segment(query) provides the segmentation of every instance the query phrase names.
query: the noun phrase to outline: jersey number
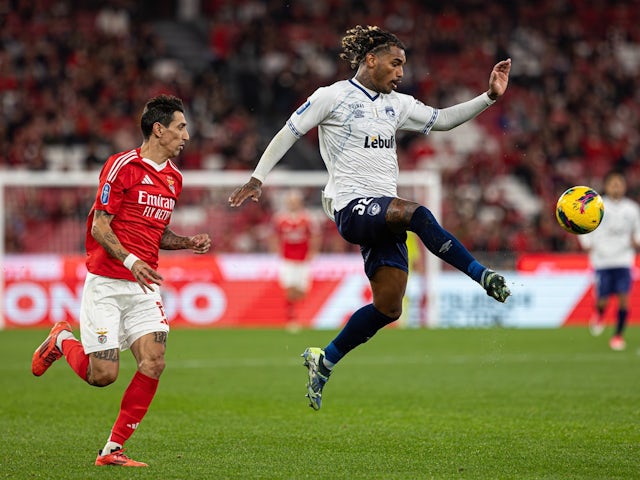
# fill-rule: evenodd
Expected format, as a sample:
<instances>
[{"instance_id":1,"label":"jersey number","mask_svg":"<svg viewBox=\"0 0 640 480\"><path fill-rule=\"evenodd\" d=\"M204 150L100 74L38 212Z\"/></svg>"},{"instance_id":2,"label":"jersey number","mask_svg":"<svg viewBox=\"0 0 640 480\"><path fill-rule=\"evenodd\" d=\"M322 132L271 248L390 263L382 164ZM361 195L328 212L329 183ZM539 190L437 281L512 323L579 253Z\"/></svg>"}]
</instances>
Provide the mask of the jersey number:
<instances>
[{"instance_id":1,"label":"jersey number","mask_svg":"<svg viewBox=\"0 0 640 480\"><path fill-rule=\"evenodd\" d=\"M373 198L363 198L357 201L359 202L353 207L352 211L355 212L360 215L364 215L366 208L373 200Z\"/></svg>"}]
</instances>

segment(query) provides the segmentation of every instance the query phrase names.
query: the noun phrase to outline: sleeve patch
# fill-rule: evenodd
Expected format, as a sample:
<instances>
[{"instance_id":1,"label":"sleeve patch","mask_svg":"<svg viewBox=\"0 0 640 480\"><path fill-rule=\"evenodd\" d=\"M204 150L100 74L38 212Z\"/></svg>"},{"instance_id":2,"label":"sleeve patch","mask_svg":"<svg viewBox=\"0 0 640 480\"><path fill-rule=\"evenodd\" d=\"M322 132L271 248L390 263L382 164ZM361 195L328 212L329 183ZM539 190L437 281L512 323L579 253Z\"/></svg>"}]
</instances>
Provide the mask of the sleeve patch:
<instances>
[{"instance_id":1,"label":"sleeve patch","mask_svg":"<svg viewBox=\"0 0 640 480\"><path fill-rule=\"evenodd\" d=\"M100 196L100 200L102 204L103 205L107 205L109 202L111 187L109 183L105 183L102 188L102 190Z\"/></svg>"},{"instance_id":2,"label":"sleeve patch","mask_svg":"<svg viewBox=\"0 0 640 480\"><path fill-rule=\"evenodd\" d=\"M304 104L297 109L296 112L297 115L301 115L311 104L311 103L308 99Z\"/></svg>"}]
</instances>

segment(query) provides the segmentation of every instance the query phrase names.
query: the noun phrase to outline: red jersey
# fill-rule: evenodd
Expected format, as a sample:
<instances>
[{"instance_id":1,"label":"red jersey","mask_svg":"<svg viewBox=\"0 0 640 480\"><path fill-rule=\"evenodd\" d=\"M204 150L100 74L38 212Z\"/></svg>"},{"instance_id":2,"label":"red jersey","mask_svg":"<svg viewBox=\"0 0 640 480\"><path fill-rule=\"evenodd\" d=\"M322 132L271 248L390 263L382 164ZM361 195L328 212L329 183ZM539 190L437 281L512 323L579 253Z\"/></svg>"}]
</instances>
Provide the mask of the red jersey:
<instances>
[{"instance_id":1,"label":"red jersey","mask_svg":"<svg viewBox=\"0 0 640 480\"><path fill-rule=\"evenodd\" d=\"M118 260L109 255L106 251L90 234L95 210L103 210L114 217L110 225L115 234L126 249L155 269L157 268L161 237L170 220L174 207L182 189L182 175L174 163L169 160L161 165L140 156L140 148L113 155L107 160L100 173L96 199L88 216L85 242L87 255L86 265L90 273L108 277L135 281L131 272Z\"/></svg>"},{"instance_id":2,"label":"red jersey","mask_svg":"<svg viewBox=\"0 0 640 480\"><path fill-rule=\"evenodd\" d=\"M283 213L276 216L275 221L275 226L276 232L279 242L279 247L281 256L286 259L300 261L307 259L309 252L311 240L314 234L314 227L310 218L306 213L299 213L294 215Z\"/></svg>"}]
</instances>

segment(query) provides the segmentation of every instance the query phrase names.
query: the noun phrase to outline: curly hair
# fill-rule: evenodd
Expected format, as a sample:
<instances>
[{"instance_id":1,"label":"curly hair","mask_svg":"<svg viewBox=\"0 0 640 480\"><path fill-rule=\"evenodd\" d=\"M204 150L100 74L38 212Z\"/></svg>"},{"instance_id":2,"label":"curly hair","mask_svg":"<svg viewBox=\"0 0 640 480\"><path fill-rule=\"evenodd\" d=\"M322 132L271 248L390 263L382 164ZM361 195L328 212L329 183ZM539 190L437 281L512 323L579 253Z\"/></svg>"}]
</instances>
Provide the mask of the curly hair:
<instances>
[{"instance_id":1,"label":"curly hair","mask_svg":"<svg viewBox=\"0 0 640 480\"><path fill-rule=\"evenodd\" d=\"M369 26L365 27L359 25L347 31L341 42L343 51L340 55L340 58L348 61L353 69L357 68L359 64L363 61L368 53L375 53L381 50L388 50L392 45L405 50L403 43L393 34L383 30L376 26Z\"/></svg>"}]
</instances>

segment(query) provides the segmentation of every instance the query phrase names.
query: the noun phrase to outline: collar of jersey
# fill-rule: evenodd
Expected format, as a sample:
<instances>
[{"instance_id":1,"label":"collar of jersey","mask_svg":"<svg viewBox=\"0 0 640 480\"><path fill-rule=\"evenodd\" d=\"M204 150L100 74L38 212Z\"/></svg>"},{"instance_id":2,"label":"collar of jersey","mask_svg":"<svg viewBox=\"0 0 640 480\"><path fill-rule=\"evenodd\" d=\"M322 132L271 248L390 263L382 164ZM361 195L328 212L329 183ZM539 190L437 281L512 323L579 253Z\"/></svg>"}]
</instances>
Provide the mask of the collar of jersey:
<instances>
[{"instance_id":1,"label":"collar of jersey","mask_svg":"<svg viewBox=\"0 0 640 480\"><path fill-rule=\"evenodd\" d=\"M357 88L361 90L371 101L375 101L380 95L380 94L381 93L370 90L365 87L354 77L355 78L349 79L349 82Z\"/></svg>"},{"instance_id":2,"label":"collar of jersey","mask_svg":"<svg viewBox=\"0 0 640 480\"><path fill-rule=\"evenodd\" d=\"M141 160L146 163L153 167L156 171L160 171L165 168L166 164L167 166L167 161L163 162L164 163L159 164L147 158L141 156Z\"/></svg>"}]
</instances>

